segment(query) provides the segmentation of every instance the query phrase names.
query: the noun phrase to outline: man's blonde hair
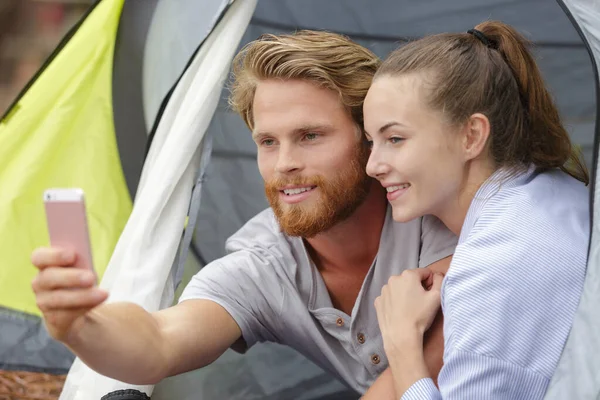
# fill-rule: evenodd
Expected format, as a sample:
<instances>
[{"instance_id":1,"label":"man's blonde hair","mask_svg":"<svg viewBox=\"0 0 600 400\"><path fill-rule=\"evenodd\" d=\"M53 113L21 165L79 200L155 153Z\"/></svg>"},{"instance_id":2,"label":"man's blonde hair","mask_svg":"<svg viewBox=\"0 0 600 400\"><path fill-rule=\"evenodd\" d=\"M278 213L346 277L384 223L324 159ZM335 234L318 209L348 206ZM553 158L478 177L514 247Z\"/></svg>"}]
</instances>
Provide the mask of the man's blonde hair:
<instances>
[{"instance_id":1,"label":"man's blonde hair","mask_svg":"<svg viewBox=\"0 0 600 400\"><path fill-rule=\"evenodd\" d=\"M337 92L342 103L348 110L359 127L363 129L362 106L373 77L380 63L380 59L375 54L344 36L329 32L304 30L291 34L278 35L268 34L263 35L258 39L249 43L237 54L233 61L233 79L229 104L244 120L248 127L252 130L254 126L253 115L253 101L257 85L261 80L272 79L290 80L295 79L305 80Z\"/></svg>"}]
</instances>

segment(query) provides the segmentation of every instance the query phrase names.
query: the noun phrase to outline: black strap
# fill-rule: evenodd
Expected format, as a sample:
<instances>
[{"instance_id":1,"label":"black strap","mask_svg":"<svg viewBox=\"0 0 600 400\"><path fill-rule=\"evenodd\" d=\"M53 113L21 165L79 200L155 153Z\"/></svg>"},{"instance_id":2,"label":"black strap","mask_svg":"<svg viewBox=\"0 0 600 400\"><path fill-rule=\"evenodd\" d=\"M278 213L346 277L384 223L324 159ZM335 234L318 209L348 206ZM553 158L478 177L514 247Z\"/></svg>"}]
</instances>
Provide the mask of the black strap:
<instances>
[{"instance_id":1,"label":"black strap","mask_svg":"<svg viewBox=\"0 0 600 400\"><path fill-rule=\"evenodd\" d=\"M126 389L124 390L118 390L107 394L102 397L101 400L150 400L150 397L146 394L134 389Z\"/></svg>"},{"instance_id":2,"label":"black strap","mask_svg":"<svg viewBox=\"0 0 600 400\"><path fill-rule=\"evenodd\" d=\"M486 36L485 34L478 30L474 29L470 29L466 32L474 36L483 43L486 47L495 49L496 47L495 43Z\"/></svg>"}]
</instances>

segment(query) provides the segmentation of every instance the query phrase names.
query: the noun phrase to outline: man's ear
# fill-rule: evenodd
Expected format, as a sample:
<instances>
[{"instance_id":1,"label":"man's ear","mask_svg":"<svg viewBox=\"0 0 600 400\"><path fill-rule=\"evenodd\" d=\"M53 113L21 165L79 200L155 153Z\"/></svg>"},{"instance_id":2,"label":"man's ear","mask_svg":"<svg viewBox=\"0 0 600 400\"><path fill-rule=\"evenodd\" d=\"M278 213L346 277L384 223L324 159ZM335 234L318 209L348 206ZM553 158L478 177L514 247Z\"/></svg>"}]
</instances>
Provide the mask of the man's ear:
<instances>
[{"instance_id":1,"label":"man's ear","mask_svg":"<svg viewBox=\"0 0 600 400\"><path fill-rule=\"evenodd\" d=\"M471 160L480 156L487 148L488 139L490 134L490 123L488 118L484 115L480 113L474 113L469 119L464 128L465 130L465 135L463 143L463 150L466 160Z\"/></svg>"}]
</instances>

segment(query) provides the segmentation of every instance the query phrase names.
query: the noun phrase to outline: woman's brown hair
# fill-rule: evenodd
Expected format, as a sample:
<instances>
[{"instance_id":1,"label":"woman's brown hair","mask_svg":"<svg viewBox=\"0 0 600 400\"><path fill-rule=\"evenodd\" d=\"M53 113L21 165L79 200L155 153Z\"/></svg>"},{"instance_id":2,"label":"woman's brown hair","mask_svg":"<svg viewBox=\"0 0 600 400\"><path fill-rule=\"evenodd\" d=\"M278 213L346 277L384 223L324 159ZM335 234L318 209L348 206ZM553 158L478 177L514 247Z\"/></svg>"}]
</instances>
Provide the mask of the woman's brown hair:
<instances>
[{"instance_id":1,"label":"woman's brown hair","mask_svg":"<svg viewBox=\"0 0 600 400\"><path fill-rule=\"evenodd\" d=\"M432 35L410 43L394 51L383 63L375 76L394 76L411 73L422 73L427 83L426 99L433 109L442 110L450 123L459 124L466 122L471 115L478 112L484 114L489 119L491 127L489 149L497 167L506 166L517 169L525 168L531 164L542 170L559 168L584 183L589 184L589 174L580 154L574 147L566 130L562 124L556 107L532 55L528 49L530 43L511 26L496 21L487 21L475 26L475 34L466 33ZM478 37L480 31L484 36Z\"/></svg>"}]
</instances>

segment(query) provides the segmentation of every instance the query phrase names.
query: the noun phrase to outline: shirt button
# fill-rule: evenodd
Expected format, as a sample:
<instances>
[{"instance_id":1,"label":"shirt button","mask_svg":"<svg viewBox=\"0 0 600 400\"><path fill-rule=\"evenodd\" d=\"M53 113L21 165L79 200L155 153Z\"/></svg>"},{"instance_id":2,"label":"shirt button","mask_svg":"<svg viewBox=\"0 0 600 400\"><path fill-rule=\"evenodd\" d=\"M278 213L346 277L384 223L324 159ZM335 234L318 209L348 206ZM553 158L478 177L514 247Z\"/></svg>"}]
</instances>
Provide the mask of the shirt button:
<instances>
[{"instance_id":1,"label":"shirt button","mask_svg":"<svg viewBox=\"0 0 600 400\"><path fill-rule=\"evenodd\" d=\"M357 340L360 344L364 344L366 340L364 334L360 333L357 336Z\"/></svg>"},{"instance_id":2,"label":"shirt button","mask_svg":"<svg viewBox=\"0 0 600 400\"><path fill-rule=\"evenodd\" d=\"M344 326L344 322L342 318L340 316L336 321L336 325L340 327Z\"/></svg>"},{"instance_id":3,"label":"shirt button","mask_svg":"<svg viewBox=\"0 0 600 400\"><path fill-rule=\"evenodd\" d=\"M375 354L374 353L371 357L371 360L372 364L376 365L380 363L380 359L379 355Z\"/></svg>"}]
</instances>

